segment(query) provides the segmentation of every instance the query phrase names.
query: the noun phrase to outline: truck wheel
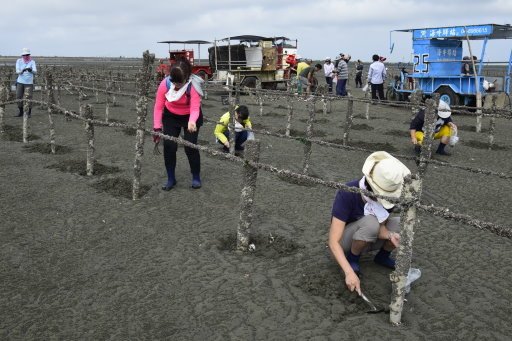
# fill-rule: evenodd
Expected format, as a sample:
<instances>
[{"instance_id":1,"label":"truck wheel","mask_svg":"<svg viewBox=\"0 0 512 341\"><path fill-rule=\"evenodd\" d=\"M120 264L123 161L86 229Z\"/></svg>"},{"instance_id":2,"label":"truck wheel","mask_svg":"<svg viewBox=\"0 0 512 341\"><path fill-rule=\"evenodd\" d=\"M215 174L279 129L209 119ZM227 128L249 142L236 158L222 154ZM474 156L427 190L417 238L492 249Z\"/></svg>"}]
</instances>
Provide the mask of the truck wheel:
<instances>
[{"instance_id":1,"label":"truck wheel","mask_svg":"<svg viewBox=\"0 0 512 341\"><path fill-rule=\"evenodd\" d=\"M440 95L440 100L441 100L445 101L448 105L453 106L459 105L460 102L460 98L450 87L444 86L434 91Z\"/></svg>"},{"instance_id":2,"label":"truck wheel","mask_svg":"<svg viewBox=\"0 0 512 341\"><path fill-rule=\"evenodd\" d=\"M256 88L257 77L247 77L245 78L244 78L241 84L241 87L245 87L252 88L252 89Z\"/></svg>"}]
</instances>

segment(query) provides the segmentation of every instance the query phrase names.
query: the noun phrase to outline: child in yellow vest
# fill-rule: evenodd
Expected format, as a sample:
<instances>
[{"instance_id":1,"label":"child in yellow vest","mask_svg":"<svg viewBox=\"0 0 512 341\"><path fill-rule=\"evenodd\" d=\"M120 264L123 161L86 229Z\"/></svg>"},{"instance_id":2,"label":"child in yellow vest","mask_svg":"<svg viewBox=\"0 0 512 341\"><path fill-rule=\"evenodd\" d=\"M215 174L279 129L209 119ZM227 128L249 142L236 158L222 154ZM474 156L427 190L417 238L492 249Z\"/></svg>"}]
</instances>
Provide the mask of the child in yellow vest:
<instances>
[{"instance_id":1,"label":"child in yellow vest","mask_svg":"<svg viewBox=\"0 0 512 341\"><path fill-rule=\"evenodd\" d=\"M243 145L248 138L249 134L249 131L244 129L252 129L252 124L249 118L249 111L246 105L240 105L235 108L235 117L236 121L235 130L235 151L241 151L245 149ZM230 112L229 111L224 114L221 117L215 128L214 134L218 142L223 145L223 149L225 152L229 152L229 133L228 126L231 120Z\"/></svg>"}]
</instances>

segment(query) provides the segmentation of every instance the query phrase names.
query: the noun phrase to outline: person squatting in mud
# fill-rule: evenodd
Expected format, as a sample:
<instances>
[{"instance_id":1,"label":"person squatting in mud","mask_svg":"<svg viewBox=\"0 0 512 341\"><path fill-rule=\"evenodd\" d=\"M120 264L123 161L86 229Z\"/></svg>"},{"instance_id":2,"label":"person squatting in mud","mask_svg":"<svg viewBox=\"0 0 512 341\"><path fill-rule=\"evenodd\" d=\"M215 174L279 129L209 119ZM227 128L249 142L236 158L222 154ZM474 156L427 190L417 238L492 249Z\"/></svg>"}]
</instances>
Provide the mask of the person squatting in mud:
<instances>
[{"instance_id":1,"label":"person squatting in mud","mask_svg":"<svg viewBox=\"0 0 512 341\"><path fill-rule=\"evenodd\" d=\"M451 155L445 151L445 147L449 144L451 138L457 134L457 127L453 122L451 116L451 107L445 102L441 100L439 102L437 114L437 120L435 125L433 138L441 140L435 153L442 155ZM421 109L410 123L410 135L411 141L414 146L416 154L421 153L421 146L423 142L424 136L423 128L424 124L425 113L424 109Z\"/></svg>"},{"instance_id":2,"label":"person squatting in mud","mask_svg":"<svg viewBox=\"0 0 512 341\"><path fill-rule=\"evenodd\" d=\"M393 269L395 268L395 260L390 257L391 252L400 244L400 217L389 216L395 204L383 199L366 196L362 194L338 190L333 203L328 245L335 259L344 273L346 286L351 291L356 291L360 296L361 292L359 276L361 272L359 261L362 254L372 251L379 250L374 258L375 263ZM376 194L399 198L403 187L404 178L410 174L410 170L396 158L384 151L377 151L368 156L362 168L363 177L346 183L347 186L368 190Z\"/></svg>"},{"instance_id":3,"label":"person squatting in mud","mask_svg":"<svg viewBox=\"0 0 512 341\"><path fill-rule=\"evenodd\" d=\"M249 118L249 109L244 105L240 105L235 108L235 118L236 122L235 127L235 151L244 151L244 144L247 140L251 132L245 129L252 129L252 124ZM230 136L228 126L231 120L230 112L229 111L224 114L221 117L215 128L214 132L217 142L223 145L223 151L228 153L230 147L229 138Z\"/></svg>"},{"instance_id":4,"label":"person squatting in mud","mask_svg":"<svg viewBox=\"0 0 512 341\"><path fill-rule=\"evenodd\" d=\"M201 100L203 95L202 88L203 79L191 73L192 68L190 62L185 59L178 59L171 69L169 77L164 78L157 89L153 115L154 132L162 132L166 135L178 137L183 127L185 140L197 145L199 130L203 123L203 117L201 109ZM177 183L175 175L177 143L166 139L163 143L164 147L164 160L167 173L167 182L163 185L162 189L169 192ZM199 150L184 146L192 175L191 187L197 189L201 187L200 168L200 155ZM154 135L153 138L156 145L160 142L160 136Z\"/></svg>"}]
</instances>

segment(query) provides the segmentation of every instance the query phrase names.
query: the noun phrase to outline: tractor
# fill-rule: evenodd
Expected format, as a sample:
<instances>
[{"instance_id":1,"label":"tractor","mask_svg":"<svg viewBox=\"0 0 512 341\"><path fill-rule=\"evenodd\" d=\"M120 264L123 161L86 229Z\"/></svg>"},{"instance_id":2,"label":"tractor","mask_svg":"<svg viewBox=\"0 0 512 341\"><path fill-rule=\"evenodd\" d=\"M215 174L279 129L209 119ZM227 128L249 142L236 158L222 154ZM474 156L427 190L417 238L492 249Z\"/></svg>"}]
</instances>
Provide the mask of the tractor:
<instances>
[{"instance_id":1,"label":"tractor","mask_svg":"<svg viewBox=\"0 0 512 341\"><path fill-rule=\"evenodd\" d=\"M201 63L200 54L200 47L204 44L211 44L211 42L202 40L189 40L185 41L161 41L157 43L167 43L169 47L169 60L161 60L156 70L157 76L157 80L160 81L170 73L170 69L177 59L184 58L191 62L192 68L192 73L201 77L205 80L207 80L212 77L212 70L208 64ZM186 47L188 45L194 45L197 44L198 58L195 60L194 54L194 50ZM179 50L171 50L171 44L183 44L183 49Z\"/></svg>"}]
</instances>

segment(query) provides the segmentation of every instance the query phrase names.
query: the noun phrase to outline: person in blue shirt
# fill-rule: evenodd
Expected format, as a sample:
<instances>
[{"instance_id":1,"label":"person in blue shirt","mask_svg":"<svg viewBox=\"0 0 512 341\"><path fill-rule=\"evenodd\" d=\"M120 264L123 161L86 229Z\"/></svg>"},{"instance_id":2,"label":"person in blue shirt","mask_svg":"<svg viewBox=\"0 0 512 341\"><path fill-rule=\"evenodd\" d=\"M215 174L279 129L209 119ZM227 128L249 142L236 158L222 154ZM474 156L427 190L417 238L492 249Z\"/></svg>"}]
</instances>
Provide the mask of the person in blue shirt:
<instances>
[{"instance_id":1,"label":"person in blue shirt","mask_svg":"<svg viewBox=\"0 0 512 341\"><path fill-rule=\"evenodd\" d=\"M16 99L19 100L23 99L25 91L29 92L28 93L28 99L32 99L33 95L34 80L34 76L37 71L36 63L31 57L31 51L27 48L23 48L22 51L21 58L18 59L16 63L16 74L18 74L16 85ZM23 103L21 100L18 104L19 112L17 116L19 117L23 116ZM29 109L28 116L30 117L31 113L32 105L33 104L29 103Z\"/></svg>"},{"instance_id":2,"label":"person in blue shirt","mask_svg":"<svg viewBox=\"0 0 512 341\"><path fill-rule=\"evenodd\" d=\"M378 251L373 260L378 264L393 269L395 268L395 260L390 257L391 252L400 244L400 218L390 214L395 204L386 200L362 194L339 190L336 194L332 209L331 225L329 232L329 247L336 261L345 275L345 283L348 289L361 294L359 277L360 271L359 259L362 254L373 251ZM363 176L345 184L348 186L366 190L375 194L395 198L400 197L405 177L410 174L410 170L400 161L385 151L377 151L368 156L362 168Z\"/></svg>"}]
</instances>

